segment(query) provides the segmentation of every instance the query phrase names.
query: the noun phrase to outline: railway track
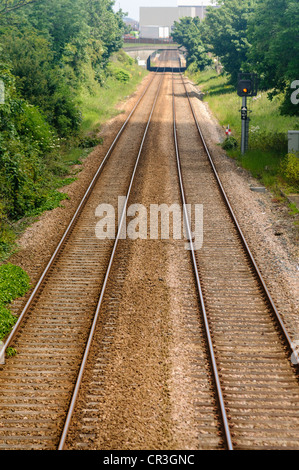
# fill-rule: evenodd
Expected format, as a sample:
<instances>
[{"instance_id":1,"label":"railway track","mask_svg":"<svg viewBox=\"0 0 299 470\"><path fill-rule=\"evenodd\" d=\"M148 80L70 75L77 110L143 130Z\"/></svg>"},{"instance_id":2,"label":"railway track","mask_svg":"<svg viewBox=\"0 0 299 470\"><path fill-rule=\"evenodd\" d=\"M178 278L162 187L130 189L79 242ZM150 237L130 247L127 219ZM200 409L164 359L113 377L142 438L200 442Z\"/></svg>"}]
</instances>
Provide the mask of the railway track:
<instances>
[{"instance_id":1,"label":"railway track","mask_svg":"<svg viewBox=\"0 0 299 470\"><path fill-rule=\"evenodd\" d=\"M193 383L190 389L196 449L235 449L298 448L299 420L298 402L299 394L297 371L290 365L290 338L261 277L229 204L197 122L192 102L182 75L156 74L121 129L103 161L61 242L21 314L15 329L4 346L15 346L19 353L0 368L0 449L45 449L134 448L134 421L131 410L143 400L159 390L156 401L149 404L149 416L139 416L144 434L150 436L151 420L161 423L161 436L168 432L169 393L162 381L169 383L171 374L166 366L172 335L185 352L175 349L175 355L189 358L185 374L186 383ZM159 241L140 240L140 244L119 238L128 203L149 203L152 197L178 203L204 204L204 243L200 250L185 251L183 240ZM94 234L95 209L101 201L117 207L117 197L126 194L126 202L119 216L116 240L97 240ZM144 361L143 350L148 332L156 350L148 349L147 367L156 369L157 383L150 384L150 376L139 363ZM151 306L157 295L162 298L161 312L170 308L184 313L162 319L160 311ZM162 67L177 66L172 52L159 58ZM161 449L181 445L169 439L161 442ZM171 322L182 329L174 334L167 324ZM120 326L130 331L126 342ZM163 144L167 132L172 143ZM148 390L139 393L145 380ZM159 119L163 115L165 123L162 130ZM146 312L139 310L135 296ZM125 419L121 430L118 418ZM157 417L151 415L157 404ZM146 265L146 259L151 260L152 268ZM181 383L174 378L174 388ZM140 316L135 327L136 311ZM124 384L116 383L120 375ZM159 326L153 332L152 323ZM132 364L132 372L125 362ZM153 183L147 183L150 174Z\"/></svg>"},{"instance_id":2,"label":"railway track","mask_svg":"<svg viewBox=\"0 0 299 470\"><path fill-rule=\"evenodd\" d=\"M105 283L107 268L113 247L113 240L98 240L94 235L95 209L101 201L116 206L118 195L127 193L130 187L132 174L146 135L153 108L159 92L162 78L155 74L149 85L135 106L116 137L90 185L60 243L33 291L4 347L14 346L18 352L17 356L9 359L0 372L0 449L54 449L58 447L67 412L84 354L85 346L88 340L100 294Z\"/></svg>"},{"instance_id":3,"label":"railway track","mask_svg":"<svg viewBox=\"0 0 299 470\"><path fill-rule=\"evenodd\" d=\"M299 429L297 406L299 394L297 373L290 363L290 347L288 335L258 270L235 218L199 129L190 98L181 77L181 83L173 85L173 117L177 167L183 204L203 202L207 215L204 222L204 247L198 252L191 250L191 256L199 300L201 326L196 323L194 310L185 317L202 341L193 372L200 377L201 386L199 396L203 397L202 388L206 389L204 399L199 401L196 411L199 417L197 430L199 438L199 448L256 449L296 448ZM99 411L87 412L89 392L85 392L85 397L77 414L84 410L89 423L93 423L85 435L91 440L97 436L97 420L101 419ZM105 361L102 355L96 352L91 376L94 385L100 363L103 367ZM123 280L114 283L114 291L124 290ZM74 431L70 445L76 447L80 440ZM104 387L102 381L92 396L99 397ZM186 123L186 105L189 110L190 122ZM83 425L77 415L77 431ZM210 360L210 368L204 361L208 355ZM183 126L189 126L188 139ZM120 262L124 273L124 256ZM211 386L210 375L215 386ZM90 436L90 428L95 432ZM219 405L215 411L215 402Z\"/></svg>"},{"instance_id":4,"label":"railway track","mask_svg":"<svg viewBox=\"0 0 299 470\"><path fill-rule=\"evenodd\" d=\"M255 262L231 207L198 124L191 99L181 75L174 86L174 130L178 167L181 177L181 191L183 200L194 205L200 201L204 207L204 244L199 252L192 250L192 260L201 306L201 312L204 322L225 440L228 449L298 448L299 426L298 400L299 394L297 370L291 365L290 358L292 351L290 337ZM185 119L189 111L189 120Z\"/></svg>"}]
</instances>

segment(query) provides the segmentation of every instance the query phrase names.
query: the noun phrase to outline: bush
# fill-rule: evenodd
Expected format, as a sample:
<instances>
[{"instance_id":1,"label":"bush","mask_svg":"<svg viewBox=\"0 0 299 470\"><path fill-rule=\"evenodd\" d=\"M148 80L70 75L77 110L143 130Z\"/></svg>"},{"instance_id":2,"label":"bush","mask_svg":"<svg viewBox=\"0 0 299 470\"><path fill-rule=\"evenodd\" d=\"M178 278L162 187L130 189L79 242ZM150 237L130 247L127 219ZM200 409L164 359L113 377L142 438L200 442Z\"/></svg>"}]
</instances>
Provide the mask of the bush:
<instances>
[{"instance_id":1,"label":"bush","mask_svg":"<svg viewBox=\"0 0 299 470\"><path fill-rule=\"evenodd\" d=\"M28 290L30 286L30 282L28 274L21 268L10 263L0 266L0 304L3 305L10 303L15 299L24 295Z\"/></svg>"},{"instance_id":2,"label":"bush","mask_svg":"<svg viewBox=\"0 0 299 470\"><path fill-rule=\"evenodd\" d=\"M4 265L0 266L0 340L4 339L16 322L17 318L10 312L6 305L10 303L15 299L24 295L30 289L30 282L29 277L25 271L18 266L9 263Z\"/></svg>"},{"instance_id":3,"label":"bush","mask_svg":"<svg viewBox=\"0 0 299 470\"><path fill-rule=\"evenodd\" d=\"M253 149L257 149L265 151L272 151L278 154L285 154L287 146L287 137L286 133L282 132L273 132L261 131L258 126L255 128L251 128L250 133L250 147Z\"/></svg>"},{"instance_id":4,"label":"bush","mask_svg":"<svg viewBox=\"0 0 299 470\"><path fill-rule=\"evenodd\" d=\"M130 81L131 76L129 72L122 68L115 66L114 63L111 63L108 68L109 72L109 74L118 80L118 81L126 83L126 82Z\"/></svg>"},{"instance_id":5,"label":"bush","mask_svg":"<svg viewBox=\"0 0 299 470\"><path fill-rule=\"evenodd\" d=\"M228 136L221 145L221 147L225 150L230 150L234 149L238 147L238 141L232 136Z\"/></svg>"},{"instance_id":6,"label":"bush","mask_svg":"<svg viewBox=\"0 0 299 470\"><path fill-rule=\"evenodd\" d=\"M296 155L291 153L287 155L284 159L281 164L281 170L283 175L289 183L299 188L299 155Z\"/></svg>"},{"instance_id":7,"label":"bush","mask_svg":"<svg viewBox=\"0 0 299 470\"><path fill-rule=\"evenodd\" d=\"M16 322L17 321L17 317L13 316L9 310L4 307L0 305L0 340L2 341L9 333Z\"/></svg>"}]
</instances>

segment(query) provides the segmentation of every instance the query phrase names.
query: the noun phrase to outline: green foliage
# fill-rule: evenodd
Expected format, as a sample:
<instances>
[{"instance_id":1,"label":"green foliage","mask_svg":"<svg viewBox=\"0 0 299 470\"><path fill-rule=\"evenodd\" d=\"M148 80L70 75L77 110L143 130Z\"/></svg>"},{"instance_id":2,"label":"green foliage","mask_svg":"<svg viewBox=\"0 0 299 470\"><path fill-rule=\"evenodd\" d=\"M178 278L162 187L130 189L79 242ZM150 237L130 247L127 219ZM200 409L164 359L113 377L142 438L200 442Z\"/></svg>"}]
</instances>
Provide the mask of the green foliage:
<instances>
[{"instance_id":1,"label":"green foliage","mask_svg":"<svg viewBox=\"0 0 299 470\"><path fill-rule=\"evenodd\" d=\"M294 216L298 214L299 214L299 209L298 209L296 204L294 203L290 203L289 206L290 212L289 210L289 215Z\"/></svg>"},{"instance_id":2,"label":"green foliage","mask_svg":"<svg viewBox=\"0 0 299 470\"><path fill-rule=\"evenodd\" d=\"M85 137L81 139L79 145L82 148L86 148L86 149L94 147L100 144L103 144L103 139L98 137L95 135L86 135L88 136L83 136Z\"/></svg>"},{"instance_id":3,"label":"green foliage","mask_svg":"<svg viewBox=\"0 0 299 470\"><path fill-rule=\"evenodd\" d=\"M271 132L264 130L258 129L253 127L250 131L250 142L251 148L258 148L264 151L272 151L277 154L284 154L286 150L287 146L287 134L282 132L274 131L276 132Z\"/></svg>"},{"instance_id":4,"label":"green foliage","mask_svg":"<svg viewBox=\"0 0 299 470\"><path fill-rule=\"evenodd\" d=\"M29 276L18 266L8 263L0 266L0 304L3 305L10 303L15 299L24 295L28 291L30 284Z\"/></svg>"},{"instance_id":5,"label":"green foliage","mask_svg":"<svg viewBox=\"0 0 299 470\"><path fill-rule=\"evenodd\" d=\"M286 92L286 96L281 110L286 114L295 115L299 115L299 107L291 103L290 96L290 85L294 80L298 80L299 66L299 6L298 1L290 0L262 0L256 4L254 11L249 22L249 27L248 38L252 45L249 52L248 57L253 66L259 74L260 78L260 88L267 90L271 90L270 98L279 93Z\"/></svg>"},{"instance_id":6,"label":"green foliage","mask_svg":"<svg viewBox=\"0 0 299 470\"><path fill-rule=\"evenodd\" d=\"M0 340L2 340L10 331L18 318L14 317L6 306L6 305L11 303L15 299L24 295L30 289L30 283L29 276L20 267L10 264L0 265Z\"/></svg>"},{"instance_id":7,"label":"green foliage","mask_svg":"<svg viewBox=\"0 0 299 470\"><path fill-rule=\"evenodd\" d=\"M111 63L108 68L108 72L111 76L116 78L116 80L117 80L124 83L128 82L131 78L131 77L130 73L126 70L117 66L113 63Z\"/></svg>"},{"instance_id":8,"label":"green foliage","mask_svg":"<svg viewBox=\"0 0 299 470\"><path fill-rule=\"evenodd\" d=\"M0 169L1 201L2 213L15 220L31 213L39 211L47 197L51 179L46 169L43 157L45 152L49 152L58 145L54 131L39 110L18 97L13 78L9 70L2 68L2 77L6 84L6 103L0 107ZM0 219L1 231L7 233L4 227L5 223L4 216ZM59 193L56 198L62 198Z\"/></svg>"},{"instance_id":9,"label":"green foliage","mask_svg":"<svg viewBox=\"0 0 299 470\"><path fill-rule=\"evenodd\" d=\"M243 63L247 61L247 56L250 46L247 36L247 28L249 19L255 7L256 2L252 0L223 0L218 8L209 7L205 21L205 25L207 41L210 45L210 49L216 57L220 58L221 63L224 67L226 72L230 74L233 83L236 84L238 74L242 68Z\"/></svg>"},{"instance_id":10,"label":"green foliage","mask_svg":"<svg viewBox=\"0 0 299 470\"><path fill-rule=\"evenodd\" d=\"M0 0L0 16L3 16L8 14L9 12L17 10L35 2L39 1L41 0Z\"/></svg>"},{"instance_id":11,"label":"green foliage","mask_svg":"<svg viewBox=\"0 0 299 470\"><path fill-rule=\"evenodd\" d=\"M7 63L9 60L11 64L11 71L16 78L16 89L23 98L33 105L40 108L50 124L57 129L58 133L62 136L78 131L80 123L80 114L74 102L74 96L67 84L62 71L58 65L53 65L54 57L53 53L47 40L42 37L36 32L28 28L20 31L15 28L10 28L9 34L5 34L8 30L5 28L2 30L1 43L5 51Z\"/></svg>"},{"instance_id":12,"label":"green foliage","mask_svg":"<svg viewBox=\"0 0 299 470\"><path fill-rule=\"evenodd\" d=\"M3 340L9 333L16 322L17 321L17 317L13 316L10 311L1 305L0 306L0 340Z\"/></svg>"},{"instance_id":13,"label":"green foliage","mask_svg":"<svg viewBox=\"0 0 299 470\"><path fill-rule=\"evenodd\" d=\"M225 73L229 74L231 83L236 88L238 72L256 72L259 77L259 89L268 91L268 97L270 101L277 95L284 95L280 108L281 115L299 116L299 106L291 102L291 95L293 91L291 84L298 79L299 63L299 5L297 0L226 0L216 0L217 8L208 7L205 20L200 23L198 19L184 18L175 24L173 38L188 49L188 66L193 63L196 70L203 70L207 64L205 58L208 52L212 53L215 59L219 61Z\"/></svg>"},{"instance_id":14,"label":"green foliage","mask_svg":"<svg viewBox=\"0 0 299 470\"><path fill-rule=\"evenodd\" d=\"M291 153L287 155L281 163L281 169L282 173L289 183L293 185L298 189L299 189L299 156Z\"/></svg>"},{"instance_id":15,"label":"green foliage","mask_svg":"<svg viewBox=\"0 0 299 470\"><path fill-rule=\"evenodd\" d=\"M204 35L204 29L203 25L198 17L193 18L189 17L185 17L180 20L180 22L175 22L174 27L172 34L173 40L187 49L188 53L187 62L189 66L192 63L194 63L199 71L204 69L204 68L212 63L210 57L208 57L207 52L208 52L202 38Z\"/></svg>"},{"instance_id":16,"label":"green foliage","mask_svg":"<svg viewBox=\"0 0 299 470\"><path fill-rule=\"evenodd\" d=\"M291 184L295 193L298 189L298 182L296 178L296 171L293 165L298 165L299 158L293 156L285 158L287 151L287 130L299 128L299 117L282 116L279 111L282 97L276 96L271 102L267 98L267 92L261 92L257 97L248 99L249 109L253 111L250 115L249 140L249 150L245 155L241 155L240 150L241 125L240 112L240 99L236 94L234 88L229 85L229 78L224 75L218 75L214 70L208 70L191 74L189 67L187 73L194 82L198 84L203 93L203 100L207 102L220 123L225 129L229 123L233 135L224 142L224 146L230 156L234 158L255 177L259 179L265 186L273 188L277 187L286 188ZM230 145L231 138L235 139L238 144L236 148Z\"/></svg>"},{"instance_id":17,"label":"green foliage","mask_svg":"<svg viewBox=\"0 0 299 470\"><path fill-rule=\"evenodd\" d=\"M223 141L222 145L221 145L224 150L229 150L237 148L238 144L238 142L233 136L229 136Z\"/></svg>"}]
</instances>

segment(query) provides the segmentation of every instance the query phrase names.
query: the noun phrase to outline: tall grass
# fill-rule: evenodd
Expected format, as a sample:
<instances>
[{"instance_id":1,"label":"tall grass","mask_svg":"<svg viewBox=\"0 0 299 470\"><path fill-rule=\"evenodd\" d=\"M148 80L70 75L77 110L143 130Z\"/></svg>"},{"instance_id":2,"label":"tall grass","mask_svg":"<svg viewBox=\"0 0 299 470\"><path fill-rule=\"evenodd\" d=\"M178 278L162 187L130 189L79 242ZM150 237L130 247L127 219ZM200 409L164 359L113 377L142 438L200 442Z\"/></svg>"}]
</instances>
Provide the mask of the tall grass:
<instances>
[{"instance_id":1,"label":"tall grass","mask_svg":"<svg viewBox=\"0 0 299 470\"><path fill-rule=\"evenodd\" d=\"M235 135L240 136L241 132L241 127L240 110L242 102L242 98L237 95L235 87L229 84L229 77L225 75L217 75L214 70L208 70L194 74L189 74L191 79L198 85L204 94L203 100L207 102L211 109L221 124L226 127L229 124L233 130ZM250 111L250 126L253 128L259 128L266 133L287 133L288 130L299 130L299 117L285 116L281 115L279 109L283 99L283 95L278 95L271 102L268 98L268 92L258 92L258 97L248 98L248 107Z\"/></svg>"},{"instance_id":2,"label":"tall grass","mask_svg":"<svg viewBox=\"0 0 299 470\"><path fill-rule=\"evenodd\" d=\"M283 95L278 95L271 102L268 98L268 92L259 92L256 97L248 98L248 106L250 119L249 148L245 155L241 155L240 149L241 127L241 120L240 111L242 100L237 94L235 88L229 82L229 77L225 75L219 75L213 70L205 70L207 71L194 73L186 72L190 79L203 91L203 100L206 101L221 125L225 128L229 125L237 142L237 149L227 150L228 154L239 161L242 166L248 170L266 186L273 189L277 186L288 191L289 183L282 170L282 163L288 151L287 142L287 130L299 130L299 117L281 115L280 108L283 99ZM291 189L294 191L294 184Z\"/></svg>"},{"instance_id":3,"label":"tall grass","mask_svg":"<svg viewBox=\"0 0 299 470\"><path fill-rule=\"evenodd\" d=\"M95 131L106 121L122 112L115 106L120 102L133 93L137 86L148 72L145 69L141 68L127 55L121 51L115 56L113 64L114 68L118 67L117 70L123 70L129 74L130 78L128 81L122 81L118 79L113 74L113 68L111 71L111 75L107 77L103 86L83 87L78 97L83 119L82 126L83 133Z\"/></svg>"}]
</instances>

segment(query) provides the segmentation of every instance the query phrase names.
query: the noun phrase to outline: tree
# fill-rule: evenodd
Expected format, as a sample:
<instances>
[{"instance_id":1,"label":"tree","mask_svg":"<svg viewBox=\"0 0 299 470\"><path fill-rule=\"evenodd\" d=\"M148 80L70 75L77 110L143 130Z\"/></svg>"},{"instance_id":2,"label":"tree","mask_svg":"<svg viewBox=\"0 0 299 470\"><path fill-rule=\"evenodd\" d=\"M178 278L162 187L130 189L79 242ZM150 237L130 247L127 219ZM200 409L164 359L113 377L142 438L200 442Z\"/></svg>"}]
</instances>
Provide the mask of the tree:
<instances>
[{"instance_id":1,"label":"tree","mask_svg":"<svg viewBox=\"0 0 299 470\"><path fill-rule=\"evenodd\" d=\"M299 79L299 6L298 1L290 0L262 0L257 4L256 9L249 22L249 39L252 45L249 54L249 59L252 65L258 73L260 78L259 86L263 89L268 90L272 89L269 95L270 98L281 92L286 93L285 100L282 107L282 111L287 114L299 114L298 106L293 105L290 98L291 90L290 86L292 82Z\"/></svg>"},{"instance_id":2,"label":"tree","mask_svg":"<svg viewBox=\"0 0 299 470\"><path fill-rule=\"evenodd\" d=\"M7 60L11 65L11 70L15 78L16 87L21 96L34 106L39 107L47 118L48 122L52 124L58 131L63 136L78 130L80 122L80 114L74 103L73 94L72 90L67 85L63 71L59 66L53 63L53 59L54 55L49 43L45 38L32 29L26 29L19 31L15 28L10 28L10 34L3 34L1 38L1 43L6 54Z\"/></svg>"},{"instance_id":3,"label":"tree","mask_svg":"<svg viewBox=\"0 0 299 470\"><path fill-rule=\"evenodd\" d=\"M25 6L42 1L40 0L0 0L0 15L5 15L11 12L19 9Z\"/></svg>"},{"instance_id":4,"label":"tree","mask_svg":"<svg viewBox=\"0 0 299 470\"><path fill-rule=\"evenodd\" d=\"M219 4L219 8L208 7L207 14L205 20L205 26L207 30L207 39L215 56L219 57L222 64L226 72L230 74L233 83L237 84L237 77L239 72L246 63L248 53L250 46L248 39L248 21L253 12L256 5L256 0L226 0L222 0Z\"/></svg>"},{"instance_id":5,"label":"tree","mask_svg":"<svg viewBox=\"0 0 299 470\"><path fill-rule=\"evenodd\" d=\"M199 70L203 70L206 66L211 64L211 60L208 56L206 47L202 39L204 35L204 28L200 21L198 17L193 18L189 17L184 17L179 22L175 22L173 31L172 36L174 41L181 45L185 47L188 53L187 60L187 64L195 63Z\"/></svg>"},{"instance_id":6,"label":"tree","mask_svg":"<svg viewBox=\"0 0 299 470\"><path fill-rule=\"evenodd\" d=\"M120 10L117 14L113 10L114 1L110 0L88 0L84 2L84 9L87 15L87 22L91 29L91 35L93 39L102 41L104 51L103 58L106 65L112 53L120 49L123 44L123 34L125 29L125 25L123 21L123 17L124 13Z\"/></svg>"}]
</instances>

